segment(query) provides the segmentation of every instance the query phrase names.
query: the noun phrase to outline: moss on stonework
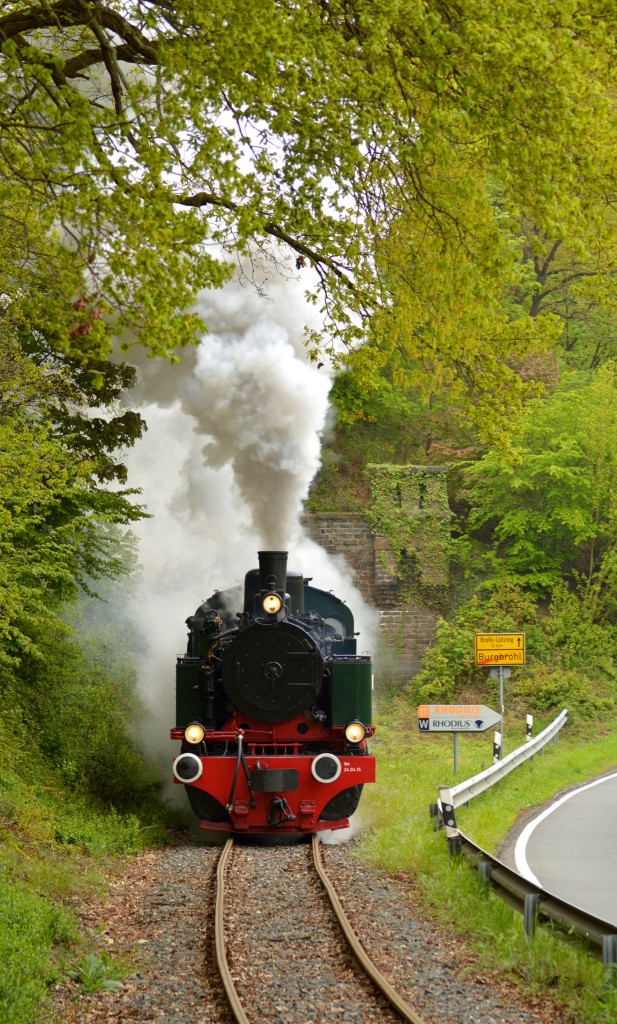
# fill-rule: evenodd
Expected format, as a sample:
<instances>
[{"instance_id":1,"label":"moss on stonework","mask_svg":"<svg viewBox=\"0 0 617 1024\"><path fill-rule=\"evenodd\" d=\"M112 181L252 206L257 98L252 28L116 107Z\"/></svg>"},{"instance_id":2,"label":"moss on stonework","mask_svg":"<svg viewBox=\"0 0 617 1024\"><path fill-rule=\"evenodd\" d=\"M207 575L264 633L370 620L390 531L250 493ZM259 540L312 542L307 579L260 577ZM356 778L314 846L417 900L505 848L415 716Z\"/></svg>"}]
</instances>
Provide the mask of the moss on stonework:
<instances>
[{"instance_id":1,"label":"moss on stonework","mask_svg":"<svg viewBox=\"0 0 617 1024\"><path fill-rule=\"evenodd\" d=\"M437 602L448 582L448 560L450 544L450 513L446 487L446 469L441 467L402 466L385 464L368 466L372 500L366 511L367 519L374 533L383 537L391 549L394 558L400 598L403 602L420 596L429 603ZM383 552L386 569L388 561Z\"/></svg>"}]
</instances>

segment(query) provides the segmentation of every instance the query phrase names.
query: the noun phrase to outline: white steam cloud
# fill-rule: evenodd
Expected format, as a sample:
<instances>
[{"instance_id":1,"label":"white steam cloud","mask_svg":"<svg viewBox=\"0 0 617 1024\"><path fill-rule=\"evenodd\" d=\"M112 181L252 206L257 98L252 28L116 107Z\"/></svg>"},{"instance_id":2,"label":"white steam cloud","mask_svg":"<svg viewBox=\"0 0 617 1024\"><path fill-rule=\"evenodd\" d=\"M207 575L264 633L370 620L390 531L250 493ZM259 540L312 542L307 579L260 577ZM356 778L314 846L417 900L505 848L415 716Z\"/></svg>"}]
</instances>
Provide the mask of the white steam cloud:
<instances>
[{"instance_id":1,"label":"white steam cloud","mask_svg":"<svg viewBox=\"0 0 617 1024\"><path fill-rule=\"evenodd\" d=\"M284 546L297 530L298 514L320 460L320 436L325 424L331 380L326 367L319 370L306 360L302 329L313 311L305 301L296 282L278 278L270 288L270 299L264 299L254 290L233 283L219 292L205 292L197 306L212 331L198 348L184 351L177 366L150 362L141 368L141 383L136 396L147 404L143 412L151 425L156 419L152 407L176 406L183 420L184 459L180 451L175 475L168 482L181 492L185 511L198 515L221 503L204 491L203 467L231 470L236 491L228 506L232 521L239 518L240 528L266 547Z\"/></svg>"},{"instance_id":2,"label":"white steam cloud","mask_svg":"<svg viewBox=\"0 0 617 1024\"><path fill-rule=\"evenodd\" d=\"M363 632L359 649L368 650L375 621L352 582L352 575L342 558L333 559L301 533L300 518L303 501L319 465L321 437L326 421L331 378L326 365L320 369L306 360L303 336L305 324L317 325L315 310L305 300L298 282L279 279L268 285L269 298L237 283L199 297L199 309L211 330L199 348L185 351L177 365L142 360L136 394L149 429L128 456L130 485L143 489L142 500L152 518L137 525L143 571L135 617L145 650L141 660L141 689L151 719L144 733L148 748L168 765L175 746L165 740L173 720L175 655L185 649L185 619L216 589L222 590L241 583L246 571L256 566L259 548L289 550L289 565L312 577L316 587L331 589L349 604Z\"/></svg>"}]
</instances>

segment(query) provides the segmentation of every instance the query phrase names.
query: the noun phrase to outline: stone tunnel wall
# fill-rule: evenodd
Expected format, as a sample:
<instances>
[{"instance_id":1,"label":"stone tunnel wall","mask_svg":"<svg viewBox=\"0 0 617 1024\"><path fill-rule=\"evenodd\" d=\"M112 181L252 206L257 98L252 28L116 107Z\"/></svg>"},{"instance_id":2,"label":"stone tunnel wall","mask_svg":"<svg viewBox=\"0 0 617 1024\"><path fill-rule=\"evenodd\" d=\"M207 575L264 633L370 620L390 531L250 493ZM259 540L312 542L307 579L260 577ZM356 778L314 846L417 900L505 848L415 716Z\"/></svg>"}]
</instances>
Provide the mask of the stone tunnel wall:
<instances>
[{"instance_id":1,"label":"stone tunnel wall","mask_svg":"<svg viewBox=\"0 0 617 1024\"><path fill-rule=\"evenodd\" d=\"M402 604L398 595L398 583L392 553L387 541L373 534L366 520L361 514L305 514L304 527L309 536L329 553L343 556L353 571L356 584L367 602L377 608L379 615L379 653L381 670L397 679L407 679L419 669L423 651L432 640L437 620L437 613L414 602Z\"/></svg>"}]
</instances>

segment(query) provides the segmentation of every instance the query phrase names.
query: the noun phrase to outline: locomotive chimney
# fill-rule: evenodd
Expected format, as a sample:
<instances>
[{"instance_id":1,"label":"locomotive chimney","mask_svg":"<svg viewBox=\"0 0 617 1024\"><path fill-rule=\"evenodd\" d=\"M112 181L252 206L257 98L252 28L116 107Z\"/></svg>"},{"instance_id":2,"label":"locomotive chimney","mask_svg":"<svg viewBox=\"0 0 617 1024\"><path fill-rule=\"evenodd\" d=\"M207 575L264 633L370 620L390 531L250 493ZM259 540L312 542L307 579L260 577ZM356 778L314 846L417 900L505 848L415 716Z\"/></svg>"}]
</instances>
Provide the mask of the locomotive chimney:
<instances>
[{"instance_id":1,"label":"locomotive chimney","mask_svg":"<svg viewBox=\"0 0 617 1024\"><path fill-rule=\"evenodd\" d=\"M285 600L286 586L287 562L288 551L260 551L258 554L259 562L260 590L265 591L277 591Z\"/></svg>"}]
</instances>

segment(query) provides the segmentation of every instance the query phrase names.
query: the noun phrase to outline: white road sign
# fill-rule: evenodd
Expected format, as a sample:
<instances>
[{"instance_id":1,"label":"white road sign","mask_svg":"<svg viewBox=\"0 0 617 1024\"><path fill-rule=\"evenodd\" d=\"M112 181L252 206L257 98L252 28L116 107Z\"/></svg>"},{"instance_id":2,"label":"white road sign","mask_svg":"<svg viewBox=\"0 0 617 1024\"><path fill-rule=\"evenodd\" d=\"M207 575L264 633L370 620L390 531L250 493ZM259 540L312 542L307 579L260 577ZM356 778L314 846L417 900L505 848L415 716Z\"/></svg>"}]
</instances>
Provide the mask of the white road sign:
<instances>
[{"instance_id":1,"label":"white road sign","mask_svg":"<svg viewBox=\"0 0 617 1024\"><path fill-rule=\"evenodd\" d=\"M419 730L425 732L433 731L448 732L465 732L470 733L486 731L501 722L501 714L486 706L470 704L428 705L419 706L417 712Z\"/></svg>"}]
</instances>

